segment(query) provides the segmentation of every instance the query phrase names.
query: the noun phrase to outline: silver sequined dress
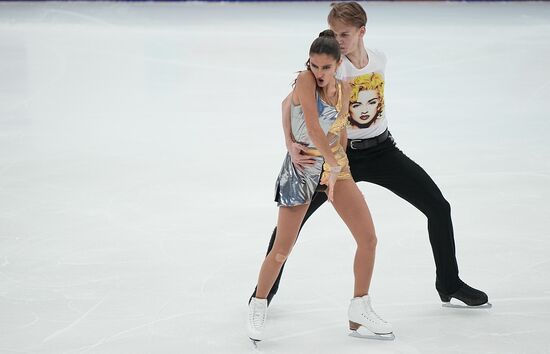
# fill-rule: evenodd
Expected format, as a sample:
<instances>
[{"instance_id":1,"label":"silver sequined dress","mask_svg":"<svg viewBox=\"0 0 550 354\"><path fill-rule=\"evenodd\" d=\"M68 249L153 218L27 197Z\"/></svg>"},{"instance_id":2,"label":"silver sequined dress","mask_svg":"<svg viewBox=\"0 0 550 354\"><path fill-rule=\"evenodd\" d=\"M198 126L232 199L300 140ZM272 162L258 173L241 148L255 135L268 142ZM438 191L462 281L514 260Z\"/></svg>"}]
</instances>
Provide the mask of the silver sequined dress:
<instances>
[{"instance_id":1,"label":"silver sequined dress","mask_svg":"<svg viewBox=\"0 0 550 354\"><path fill-rule=\"evenodd\" d=\"M295 206L310 203L313 196L320 183L323 171L324 159L318 152L315 156L310 156L316 161L313 165L304 167L303 171L296 169L291 160L290 154L287 153L280 172L276 181L275 190L275 200L278 206ZM347 165L347 159L342 147L338 144L339 138L339 132L345 125L346 117L339 115L339 110L341 106L341 88L338 84L339 94L337 106L331 106L322 100L318 92L316 94L317 108L319 115L319 122L322 129L329 138L329 145L334 146L333 150L338 160ZM317 151L308 134L303 111L301 105L295 105L291 103L291 130L295 141L311 149L311 151ZM343 178L351 178L348 167Z\"/></svg>"}]
</instances>

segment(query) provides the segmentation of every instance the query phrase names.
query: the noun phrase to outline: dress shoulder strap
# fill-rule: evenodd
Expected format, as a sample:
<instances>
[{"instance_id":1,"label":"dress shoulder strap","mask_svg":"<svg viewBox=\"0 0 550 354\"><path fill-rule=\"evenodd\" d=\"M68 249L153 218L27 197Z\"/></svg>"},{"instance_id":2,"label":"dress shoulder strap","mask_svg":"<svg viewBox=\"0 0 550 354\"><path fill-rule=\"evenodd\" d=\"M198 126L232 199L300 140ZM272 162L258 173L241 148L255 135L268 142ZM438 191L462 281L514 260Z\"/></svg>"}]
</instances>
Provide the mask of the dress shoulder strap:
<instances>
[{"instance_id":1,"label":"dress shoulder strap","mask_svg":"<svg viewBox=\"0 0 550 354\"><path fill-rule=\"evenodd\" d=\"M337 102L335 107L338 112L340 112L342 107L342 85L340 80L337 80L337 84L338 96Z\"/></svg>"}]
</instances>

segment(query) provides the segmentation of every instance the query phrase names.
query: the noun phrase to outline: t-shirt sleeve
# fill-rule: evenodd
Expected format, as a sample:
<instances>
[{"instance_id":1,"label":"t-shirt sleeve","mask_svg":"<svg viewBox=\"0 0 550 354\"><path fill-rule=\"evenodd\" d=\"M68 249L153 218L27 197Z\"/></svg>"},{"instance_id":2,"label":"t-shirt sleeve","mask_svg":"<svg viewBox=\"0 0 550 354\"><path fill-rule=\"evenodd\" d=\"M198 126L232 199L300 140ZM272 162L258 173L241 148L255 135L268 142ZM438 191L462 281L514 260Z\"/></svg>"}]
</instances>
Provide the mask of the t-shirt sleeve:
<instances>
[{"instance_id":1,"label":"t-shirt sleeve","mask_svg":"<svg viewBox=\"0 0 550 354\"><path fill-rule=\"evenodd\" d=\"M338 68L336 72L336 78L340 80L344 80L345 76L346 78L345 71L345 66L343 62Z\"/></svg>"},{"instance_id":2,"label":"t-shirt sleeve","mask_svg":"<svg viewBox=\"0 0 550 354\"><path fill-rule=\"evenodd\" d=\"M387 61L387 57L385 53L381 51L377 50L373 50L373 51L376 55L381 66L382 66L382 70L384 70L386 66Z\"/></svg>"}]
</instances>

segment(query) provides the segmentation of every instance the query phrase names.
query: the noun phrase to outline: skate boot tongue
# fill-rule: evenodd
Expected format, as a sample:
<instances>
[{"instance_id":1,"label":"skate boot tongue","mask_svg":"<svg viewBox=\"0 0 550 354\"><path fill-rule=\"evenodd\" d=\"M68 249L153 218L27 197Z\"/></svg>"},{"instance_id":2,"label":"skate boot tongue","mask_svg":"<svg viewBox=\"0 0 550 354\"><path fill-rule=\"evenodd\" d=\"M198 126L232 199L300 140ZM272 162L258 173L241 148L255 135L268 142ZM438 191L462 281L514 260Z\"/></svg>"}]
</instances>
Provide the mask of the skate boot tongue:
<instances>
[{"instance_id":1,"label":"skate boot tongue","mask_svg":"<svg viewBox=\"0 0 550 354\"><path fill-rule=\"evenodd\" d=\"M366 303L370 305L371 303L371 299L370 295L365 295L360 298Z\"/></svg>"},{"instance_id":2,"label":"skate boot tongue","mask_svg":"<svg viewBox=\"0 0 550 354\"><path fill-rule=\"evenodd\" d=\"M367 312L368 310L372 316L382 323L384 324L388 324L388 322L381 318L373 309L371 305L371 297L368 295L361 297L366 305Z\"/></svg>"},{"instance_id":3,"label":"skate boot tongue","mask_svg":"<svg viewBox=\"0 0 550 354\"><path fill-rule=\"evenodd\" d=\"M360 299L365 305L365 309L366 307L367 311L374 312L371 306L371 302L372 298L371 299L370 295L365 295L358 299Z\"/></svg>"},{"instance_id":4,"label":"skate boot tongue","mask_svg":"<svg viewBox=\"0 0 550 354\"><path fill-rule=\"evenodd\" d=\"M363 302L368 305L372 304L371 303L371 299L370 295L365 295L360 297L355 297L350 301L355 302Z\"/></svg>"},{"instance_id":5,"label":"skate boot tongue","mask_svg":"<svg viewBox=\"0 0 550 354\"><path fill-rule=\"evenodd\" d=\"M266 318L267 300L265 299L252 299L253 303L252 304L253 308L252 319L255 326L263 326Z\"/></svg>"},{"instance_id":6,"label":"skate boot tongue","mask_svg":"<svg viewBox=\"0 0 550 354\"><path fill-rule=\"evenodd\" d=\"M267 299L261 299L253 298L251 303L252 303L255 309L262 309L267 308Z\"/></svg>"}]
</instances>

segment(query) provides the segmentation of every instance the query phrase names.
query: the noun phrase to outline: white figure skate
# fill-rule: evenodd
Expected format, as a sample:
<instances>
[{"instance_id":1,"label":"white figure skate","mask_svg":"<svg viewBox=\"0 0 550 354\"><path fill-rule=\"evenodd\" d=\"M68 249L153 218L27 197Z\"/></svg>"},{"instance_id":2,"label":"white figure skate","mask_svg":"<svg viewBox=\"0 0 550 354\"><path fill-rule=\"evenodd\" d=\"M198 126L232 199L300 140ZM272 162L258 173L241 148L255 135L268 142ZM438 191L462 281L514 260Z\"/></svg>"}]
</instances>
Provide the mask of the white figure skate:
<instances>
[{"instance_id":1,"label":"white figure skate","mask_svg":"<svg viewBox=\"0 0 550 354\"><path fill-rule=\"evenodd\" d=\"M371 306L371 299L369 295L364 295L366 296L353 298L351 301L348 312L349 324L351 332L350 336L362 338L384 340L394 340L395 338L391 324L382 319L379 315L375 313Z\"/></svg>"},{"instance_id":2,"label":"white figure skate","mask_svg":"<svg viewBox=\"0 0 550 354\"><path fill-rule=\"evenodd\" d=\"M249 338L251 339L255 347L257 347L257 343L263 339L264 330L267 314L267 299L260 299L253 297L249 304L249 309L247 325L248 333Z\"/></svg>"}]
</instances>

